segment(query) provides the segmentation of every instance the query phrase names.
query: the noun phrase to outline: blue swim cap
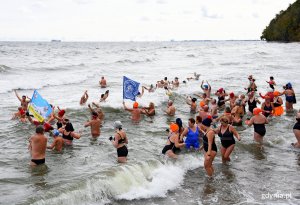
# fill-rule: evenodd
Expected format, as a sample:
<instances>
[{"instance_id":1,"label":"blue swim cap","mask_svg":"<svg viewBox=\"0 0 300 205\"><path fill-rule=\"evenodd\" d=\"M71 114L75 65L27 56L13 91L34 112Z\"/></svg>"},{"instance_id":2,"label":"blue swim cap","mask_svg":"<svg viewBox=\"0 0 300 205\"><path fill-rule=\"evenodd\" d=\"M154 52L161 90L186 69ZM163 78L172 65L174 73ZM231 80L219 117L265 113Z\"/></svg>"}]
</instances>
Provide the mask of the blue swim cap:
<instances>
[{"instance_id":1,"label":"blue swim cap","mask_svg":"<svg viewBox=\"0 0 300 205\"><path fill-rule=\"evenodd\" d=\"M54 131L53 129L53 135L55 136L59 136L59 132L56 128Z\"/></svg>"},{"instance_id":2,"label":"blue swim cap","mask_svg":"<svg viewBox=\"0 0 300 205\"><path fill-rule=\"evenodd\" d=\"M206 89L208 89L208 85L204 85L202 86Z\"/></svg>"},{"instance_id":3,"label":"blue swim cap","mask_svg":"<svg viewBox=\"0 0 300 205\"><path fill-rule=\"evenodd\" d=\"M288 88L292 88L292 84L290 82L286 84L287 89Z\"/></svg>"}]
</instances>

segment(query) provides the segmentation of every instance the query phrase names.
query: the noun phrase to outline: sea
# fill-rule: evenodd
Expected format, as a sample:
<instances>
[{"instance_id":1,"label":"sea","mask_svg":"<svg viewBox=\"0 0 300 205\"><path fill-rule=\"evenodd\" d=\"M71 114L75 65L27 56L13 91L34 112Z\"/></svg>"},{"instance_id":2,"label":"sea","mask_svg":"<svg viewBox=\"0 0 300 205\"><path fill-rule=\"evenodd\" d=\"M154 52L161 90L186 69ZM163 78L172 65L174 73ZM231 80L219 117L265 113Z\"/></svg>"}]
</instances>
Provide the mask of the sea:
<instances>
[{"instance_id":1,"label":"sea","mask_svg":"<svg viewBox=\"0 0 300 205\"><path fill-rule=\"evenodd\" d=\"M0 204L35 205L99 205L103 204L124 205L138 205L183 204L187 205L220 204L300 204L300 151L290 146L296 141L293 131L296 114L300 107L299 103L294 105L295 112L289 113L270 119L262 148L253 140L253 128L245 125L237 128L242 140L237 142L229 164L222 164L220 150L213 163L215 170L213 178L207 177L203 164L203 153L183 150L177 160L171 160L160 153L167 141L166 129L177 117L181 118L185 127L191 115L189 105L186 104L186 97L201 93L201 80L208 81L212 88L212 94L222 87L228 92L233 92L237 95L245 94L249 75L255 77L259 92L265 93L269 90L267 82L272 75L277 85L276 90L283 91L282 86L290 82L295 90L297 101L300 102L300 43L269 43L262 41L177 41L172 42L0 42ZM10 119L20 104L14 93L14 89L21 95L31 96L36 89L49 103L66 110L66 115L72 122L76 132L81 132L82 136L61 153L46 150L46 165L33 168L28 164L31 158L28 149L28 140L35 132L35 126ZM130 122L130 113L123 109L123 75L148 87L167 76L170 82L177 76L180 82L180 87L172 91L172 95L166 95L165 89L158 89L152 93L146 92L137 101L141 107L153 102L156 108L156 115L152 118L144 116L139 124ZM99 101L100 97L106 90L110 91L106 101L100 104L106 116L101 131L101 135L96 141L91 137L90 128L84 128L84 123L91 118L87 104ZM128 162L124 164L117 163L117 152L108 139L114 133L113 124L115 120L120 120L129 140L128 147ZM169 117L164 114L169 98L174 101L177 116ZM85 106L80 106L78 102L86 89L90 98ZM99 80L103 75L107 81L108 87L104 89L99 88ZM194 72L201 74L199 80L186 80L194 76ZM125 99L126 106L131 107L133 102ZM221 145L217 135L216 142L219 151ZM47 134L49 144L54 140Z\"/></svg>"}]
</instances>

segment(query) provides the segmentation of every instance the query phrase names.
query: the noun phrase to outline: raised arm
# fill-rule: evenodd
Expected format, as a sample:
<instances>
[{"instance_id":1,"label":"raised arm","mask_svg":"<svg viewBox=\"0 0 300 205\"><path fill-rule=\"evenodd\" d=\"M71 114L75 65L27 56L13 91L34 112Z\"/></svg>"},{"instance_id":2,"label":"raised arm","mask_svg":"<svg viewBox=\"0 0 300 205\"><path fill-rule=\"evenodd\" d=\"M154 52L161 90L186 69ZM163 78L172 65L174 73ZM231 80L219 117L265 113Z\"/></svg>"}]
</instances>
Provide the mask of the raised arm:
<instances>
[{"instance_id":1,"label":"raised arm","mask_svg":"<svg viewBox=\"0 0 300 205\"><path fill-rule=\"evenodd\" d=\"M16 90L14 90L16 96L21 103L22 100L18 94Z\"/></svg>"}]
</instances>

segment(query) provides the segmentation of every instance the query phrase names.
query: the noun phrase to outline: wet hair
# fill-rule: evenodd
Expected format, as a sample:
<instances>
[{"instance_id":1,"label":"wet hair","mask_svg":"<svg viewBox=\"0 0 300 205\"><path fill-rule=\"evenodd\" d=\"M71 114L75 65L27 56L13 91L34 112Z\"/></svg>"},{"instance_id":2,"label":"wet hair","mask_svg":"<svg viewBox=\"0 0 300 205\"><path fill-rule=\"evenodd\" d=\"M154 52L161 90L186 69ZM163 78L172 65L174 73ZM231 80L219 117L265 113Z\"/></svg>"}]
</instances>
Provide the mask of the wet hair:
<instances>
[{"instance_id":1,"label":"wet hair","mask_svg":"<svg viewBox=\"0 0 300 205\"><path fill-rule=\"evenodd\" d=\"M203 98L204 96L207 97L207 94L205 93L203 93Z\"/></svg>"},{"instance_id":2,"label":"wet hair","mask_svg":"<svg viewBox=\"0 0 300 205\"><path fill-rule=\"evenodd\" d=\"M93 116L99 117L98 116L97 112L93 111L92 113L92 117Z\"/></svg>"},{"instance_id":3,"label":"wet hair","mask_svg":"<svg viewBox=\"0 0 300 205\"><path fill-rule=\"evenodd\" d=\"M167 77L165 77L164 80L167 80Z\"/></svg>"},{"instance_id":4,"label":"wet hair","mask_svg":"<svg viewBox=\"0 0 300 205\"><path fill-rule=\"evenodd\" d=\"M189 118L189 121L193 124L195 124L195 119L193 118Z\"/></svg>"},{"instance_id":5,"label":"wet hair","mask_svg":"<svg viewBox=\"0 0 300 205\"><path fill-rule=\"evenodd\" d=\"M231 113L231 111L230 107L226 107L225 110L226 113Z\"/></svg>"},{"instance_id":6,"label":"wet hair","mask_svg":"<svg viewBox=\"0 0 300 205\"><path fill-rule=\"evenodd\" d=\"M24 96L23 94L22 98L26 98L25 94Z\"/></svg>"},{"instance_id":7,"label":"wet hair","mask_svg":"<svg viewBox=\"0 0 300 205\"><path fill-rule=\"evenodd\" d=\"M202 122L202 117L200 116L196 116L196 121L198 122Z\"/></svg>"},{"instance_id":8,"label":"wet hair","mask_svg":"<svg viewBox=\"0 0 300 205\"><path fill-rule=\"evenodd\" d=\"M105 97L104 96L104 94L101 94L101 98Z\"/></svg>"},{"instance_id":9,"label":"wet hair","mask_svg":"<svg viewBox=\"0 0 300 205\"><path fill-rule=\"evenodd\" d=\"M193 99L190 101L195 102L198 100L196 98L191 98Z\"/></svg>"},{"instance_id":10,"label":"wet hair","mask_svg":"<svg viewBox=\"0 0 300 205\"><path fill-rule=\"evenodd\" d=\"M269 77L271 78L269 79L274 80L274 77L272 76Z\"/></svg>"},{"instance_id":11,"label":"wet hair","mask_svg":"<svg viewBox=\"0 0 300 205\"><path fill-rule=\"evenodd\" d=\"M109 89L108 91L107 89L105 93L109 93Z\"/></svg>"},{"instance_id":12,"label":"wet hair","mask_svg":"<svg viewBox=\"0 0 300 205\"><path fill-rule=\"evenodd\" d=\"M66 122L65 130L68 132L73 132L74 130L72 123L68 122L67 124Z\"/></svg>"},{"instance_id":13,"label":"wet hair","mask_svg":"<svg viewBox=\"0 0 300 205\"><path fill-rule=\"evenodd\" d=\"M179 131L181 127L182 129L182 122L181 118L177 118L176 121L176 123L179 127Z\"/></svg>"},{"instance_id":14,"label":"wet hair","mask_svg":"<svg viewBox=\"0 0 300 205\"><path fill-rule=\"evenodd\" d=\"M36 128L36 133L39 134L44 134L44 130L45 131L43 126L42 125L38 125Z\"/></svg>"}]
</instances>

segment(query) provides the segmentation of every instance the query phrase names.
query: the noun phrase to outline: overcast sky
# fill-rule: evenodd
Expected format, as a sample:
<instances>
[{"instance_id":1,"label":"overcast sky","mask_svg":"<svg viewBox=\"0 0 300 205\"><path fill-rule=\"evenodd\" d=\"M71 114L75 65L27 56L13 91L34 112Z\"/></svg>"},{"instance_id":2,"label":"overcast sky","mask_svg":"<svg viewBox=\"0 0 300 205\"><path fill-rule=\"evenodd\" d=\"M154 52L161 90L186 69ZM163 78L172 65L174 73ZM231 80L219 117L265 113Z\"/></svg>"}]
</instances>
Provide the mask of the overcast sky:
<instances>
[{"instance_id":1,"label":"overcast sky","mask_svg":"<svg viewBox=\"0 0 300 205\"><path fill-rule=\"evenodd\" d=\"M64 41L130 41L185 40L248 40L259 39L263 30L280 10L285 10L289 4L295 2L295 0L0 0L0 40L43 40L60 39Z\"/></svg>"}]
</instances>

